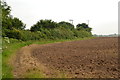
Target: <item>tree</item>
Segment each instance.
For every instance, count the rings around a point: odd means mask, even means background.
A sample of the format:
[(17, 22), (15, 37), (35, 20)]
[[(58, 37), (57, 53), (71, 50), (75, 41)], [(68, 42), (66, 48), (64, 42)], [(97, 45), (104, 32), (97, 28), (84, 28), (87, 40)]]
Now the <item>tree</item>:
[(22, 30), (25, 29), (25, 25), (22, 21), (17, 18), (13, 18), (9, 17), (7, 19), (3, 19), (2, 22), (3, 31), (4, 29), (8, 29), (12, 30), (13, 28)]
[(79, 28), (77, 27), (89, 28), (89, 26), (85, 23), (81, 23), (83, 24), (76, 24), (78, 25), (75, 27)]
[(12, 25), (14, 28), (22, 30), (25, 29), (25, 25), (22, 21), (17, 18), (14, 18), (12, 21)]
[(89, 32), (91, 32), (92, 28), (91, 28), (85, 23), (81, 23), (83, 24), (79, 24), (75, 27), (78, 27), (75, 29), (79, 30), (83, 30)]
[(55, 22), (51, 20), (42, 20), (38, 21), (35, 25), (32, 26), (30, 30), (33, 31), (41, 31), (41, 29), (52, 29), (58, 27), (58, 24)]
[(3, 1), (0, 1), (2, 13), (1, 12), (2, 16), (2, 24), (4, 30), (5, 27), (9, 27), (6, 25), (11, 23), (9, 22), (8, 21), (10, 15), (11, 7), (7, 5), (7, 3)]
[(3, 1), (0, 2), (1, 3), (2, 13), (2, 26), (4, 31), (4, 29), (8, 29), (12, 30), (13, 28), (17, 29), (21, 29), (21, 30), (25, 28), (25, 24), (20, 20), (17, 18), (13, 18), (11, 14), (10, 16), (11, 8), (11, 7), (7, 5), (7, 3)]
[(74, 29), (74, 25), (71, 24), (71, 23), (63, 21), (62, 21), (57, 24), (60, 24), (58, 25), (67, 29)]
[(5, 18), (9, 17), (11, 11), (11, 7), (7, 5), (7, 3), (3, 1), (0, 1), (2, 12), (2, 18)]

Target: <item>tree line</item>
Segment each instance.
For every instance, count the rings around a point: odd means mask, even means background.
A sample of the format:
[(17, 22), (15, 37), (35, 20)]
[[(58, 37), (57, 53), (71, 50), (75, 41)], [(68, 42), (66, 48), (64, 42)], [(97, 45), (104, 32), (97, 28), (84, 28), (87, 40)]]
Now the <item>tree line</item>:
[(76, 27), (72, 24), (68, 22), (63, 21), (59, 22), (57, 22), (50, 20), (44, 19), (46, 20), (41, 20), (39, 21), (35, 24), (28, 30), (24, 29), (26, 28), (26, 26), (19, 18), (15, 17), (14, 17), (10, 14), (11, 10), (11, 7), (7, 5), (7, 3), (3, 1), (0, 1), (1, 5), (2, 13), (2, 35), (3, 37), (7, 37), (16, 39), (24, 41), (31, 40), (49, 39), (69, 39), (78, 38), (91, 37), (92, 35), (91, 30), (93, 29), (89, 27), (86, 23), (78, 24), (77, 23), (76, 28), (73, 27)]

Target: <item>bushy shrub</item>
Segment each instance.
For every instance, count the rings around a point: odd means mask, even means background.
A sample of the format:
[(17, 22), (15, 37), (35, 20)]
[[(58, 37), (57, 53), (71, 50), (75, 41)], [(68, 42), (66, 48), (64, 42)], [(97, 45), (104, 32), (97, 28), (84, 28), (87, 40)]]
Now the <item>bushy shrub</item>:
[(43, 33), (39, 31), (36, 31), (38, 32), (34, 32), (38, 34), (41, 39), (47, 39), (47, 38), (46, 34)]
[(69, 29), (66, 29), (62, 27), (58, 30), (60, 30), (60, 35), (61, 33), (62, 38), (66, 39), (70, 39), (74, 37), (74, 33)]
[(58, 27), (60, 28), (48, 29), (41, 29), (41, 31), (32, 32), (28, 30), (19, 30), (15, 29), (11, 30), (6, 29), (4, 32), (5, 36), (7, 37), (16, 39), (24, 41), (33, 40), (50, 39), (53, 39), (51, 40), (58, 39), (66, 39), (81, 38), (88, 37), (92, 36), (91, 32), (87, 31), (86, 29), (82, 30), (80, 30), (74, 29), (74, 30), (63, 28), (65, 27)]
[(23, 32), (21, 29), (21, 39), (22, 41), (33, 40), (39, 40), (40, 38), (39, 33), (35, 32), (27, 31), (24, 30)]
[(21, 39), (21, 34), (19, 30), (15, 29), (11, 30), (8, 29), (4, 30), (4, 36), (7, 37), (17, 39), (19, 39), (17, 40)]
[(65, 29), (64, 27), (59, 27), (61, 28), (55, 28), (57, 29), (50, 30), (51, 34), (51, 38), (56, 39), (69, 39), (74, 37), (74, 33), (69, 29)]
[(75, 38), (76, 37), (81, 38), (88, 37), (92, 36), (91, 32), (89, 32), (85, 30), (73, 30)]

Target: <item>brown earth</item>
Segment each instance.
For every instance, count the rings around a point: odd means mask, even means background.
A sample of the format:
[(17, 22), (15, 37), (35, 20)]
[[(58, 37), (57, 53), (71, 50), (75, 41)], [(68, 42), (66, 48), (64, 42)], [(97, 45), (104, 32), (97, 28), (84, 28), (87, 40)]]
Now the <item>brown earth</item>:
[(108, 37), (110, 38), (97, 38), (88, 40), (74, 41), (68, 42), (56, 43), (40, 45), (35, 44), (28, 46), (22, 48), (18, 53), (16, 57), (16, 59), (14, 63), (15, 67), (14, 72), (14, 76), (17, 77), (21, 77), (25, 76), (22, 74), (28, 73), (34, 71), (38, 73), (36, 74), (42, 74), (50, 78), (51, 77), (57, 77), (80, 78), (118, 78), (118, 72), (119, 74), (118, 65), (118, 38), (113, 38)]

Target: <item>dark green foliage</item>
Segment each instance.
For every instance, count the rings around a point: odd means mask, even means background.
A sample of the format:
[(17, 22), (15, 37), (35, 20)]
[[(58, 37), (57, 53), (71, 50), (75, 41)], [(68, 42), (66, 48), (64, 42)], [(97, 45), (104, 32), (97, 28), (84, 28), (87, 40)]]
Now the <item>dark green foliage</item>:
[(2, 19), (5, 18), (9, 17), (11, 9), (11, 7), (7, 5), (7, 3), (3, 1), (0, 1), (2, 12), (2, 17), (3, 15)]
[(59, 25), (57, 23), (51, 20), (41, 20), (39, 21), (34, 25), (31, 27), (31, 31), (41, 31), (41, 28), (46, 29), (52, 29), (57, 27)]
[(20, 29), (21, 30), (25, 29), (25, 24), (23, 24), (23, 22), (17, 18), (13, 18), (15, 19), (12, 19), (12, 24), (13, 28)]
[(74, 29), (74, 25), (73, 25), (70, 23), (63, 21), (58, 23), (60, 27), (63, 27), (67, 29)]
[(25, 28), (25, 24), (23, 24), (23, 22), (17, 18), (13, 18), (13, 19), (10, 17), (7, 18), (2, 20), (2, 24), (3, 30), (6, 29), (12, 30), (13, 28), (23, 30)]
[(85, 23), (81, 23), (83, 24), (79, 24), (76, 26), (77, 28), (81, 27), (85, 28), (89, 28), (89, 26)]
[(26, 31), (22, 31), (20, 32), (21, 34), (21, 39), (22, 41), (33, 40), (39, 40), (40, 38), (38, 34), (37, 33), (35, 34), (34, 32)]
[(83, 37), (81, 38), (85, 37), (89, 37), (92, 36), (91, 33), (91, 28), (89, 28), (87, 24), (84, 23), (80, 25), (80, 24), (77, 25), (77, 29), (74, 28), (74, 24), (73, 26), (71, 23), (63, 21), (58, 23), (55, 22), (50, 20), (40, 20), (40, 21), (36, 23), (36, 24), (31, 27), (31, 31), (37, 33), (35, 32), (39, 32), (40, 35), (44, 35), (44, 37), (42, 36), (40, 36), (40, 38), (51, 39), (67, 39), (78, 38)]
[(24, 41), (33, 40), (48, 39), (66, 39), (81, 38), (93, 36), (92, 35), (90, 31), (91, 31), (91, 28), (85, 28), (79, 27), (82, 29), (67, 29), (64, 27), (60, 26), (60, 27), (49, 29), (45, 28), (41, 28), (39, 29), (41, 30), (32, 32), (28, 30), (21, 30), (15, 29), (15, 28), (11, 30), (5, 29), (3, 33), (5, 33), (4, 36), (6, 36), (10, 38), (13, 38), (18, 39)]
[[(11, 36), (11, 34), (16, 33), (15, 35), (19, 33), (14, 32), (14, 30), (13, 29), (20, 29), (20, 30), (23, 30), (25, 28), (25, 24), (23, 24), (23, 22), (17, 18), (13, 18), (12, 15), (10, 15), (11, 9), (10, 6), (8, 6), (6, 2), (3, 1), (0, 1), (1, 4), (1, 9), (2, 9), (2, 30), (3, 30), (3, 36), (8, 36), (8, 35)], [(12, 30), (12, 31), (9, 31), (9, 30)], [(4, 32), (7, 32), (7, 33), (4, 33)], [(10, 33), (9, 35), (8, 33)], [(6, 35), (7, 34), (7, 35)], [(13, 36), (12, 37), (13, 37)]]
[(92, 30), (92, 28), (87, 28), (85, 29), (87, 32), (91, 32)]
[(88, 32), (91, 32), (92, 28), (91, 28), (85, 23), (81, 23), (83, 24), (78, 24), (76, 27), (76, 29), (80, 31), (80, 30), (84, 30)]
[(15, 29), (11, 30), (7, 29), (5, 29), (3, 33), (4, 33), (4, 36), (6, 36), (10, 38), (19, 39), (21, 39), (21, 35), (19, 30)]

